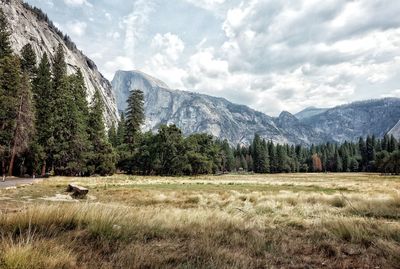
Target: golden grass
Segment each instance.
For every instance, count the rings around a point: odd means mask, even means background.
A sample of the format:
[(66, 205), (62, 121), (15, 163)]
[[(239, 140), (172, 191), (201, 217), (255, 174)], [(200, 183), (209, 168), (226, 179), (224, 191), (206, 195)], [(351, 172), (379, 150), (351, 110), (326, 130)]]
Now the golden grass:
[[(294, 175), (237, 175), (172, 178), (132, 177), (121, 175), (105, 178), (53, 178), (37, 185), (10, 190), (0, 190), (0, 201), (5, 204), (0, 210), (0, 268), (302, 268), (306, 267), (347, 268), (371, 267), (394, 268), (399, 264), (400, 234), (400, 181), (398, 177), (384, 177), (368, 174), (298, 174)], [(65, 187), (71, 181), (90, 188), (89, 199), (77, 201), (62, 199)]]

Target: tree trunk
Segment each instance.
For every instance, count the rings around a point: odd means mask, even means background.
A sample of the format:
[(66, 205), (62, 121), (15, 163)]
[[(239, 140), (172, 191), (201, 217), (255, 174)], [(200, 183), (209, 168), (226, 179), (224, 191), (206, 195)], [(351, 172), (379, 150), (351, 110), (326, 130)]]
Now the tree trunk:
[(21, 95), (20, 100), (19, 108), (18, 112), (16, 125), (14, 135), (14, 141), (11, 156), (9, 168), (9, 176), (12, 176), (14, 165), (15, 158), (16, 154), (17, 142), (18, 142), (16, 138), (18, 134), (18, 132), (20, 121), (22, 109), (23, 102), (23, 98)]
[(42, 178), (43, 177), (46, 175), (46, 161), (45, 159), (42, 165), (41, 174)]
[(15, 155), (15, 144), (13, 147), (13, 151), (12, 153), (10, 162), (9, 167), (9, 176), (12, 176), (13, 174), (14, 165), (15, 157), (16, 153)]
[(3, 159), (2, 162), (2, 181), (4, 182), (6, 178), (6, 170), (5, 163), (5, 159)]

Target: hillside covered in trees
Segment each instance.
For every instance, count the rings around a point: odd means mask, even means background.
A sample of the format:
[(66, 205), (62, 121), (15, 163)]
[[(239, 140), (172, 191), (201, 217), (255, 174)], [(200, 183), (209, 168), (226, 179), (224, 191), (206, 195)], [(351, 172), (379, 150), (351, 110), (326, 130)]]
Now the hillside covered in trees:
[(12, 49), (10, 43), (10, 32), (5, 15), (0, 10), (0, 153), (3, 178), (7, 175), (34, 175), (39, 174), (43, 176), (49, 173), (57, 175), (71, 175), (110, 174), (114, 172), (115, 154), (105, 135), (105, 126), (103, 120), (103, 106), (99, 93), (95, 94), (91, 104), (87, 102), (85, 85), (83, 76), (79, 69), (74, 75), (67, 75), (67, 69), (62, 44), (58, 46), (54, 62), (50, 63), (48, 56), (44, 54), (39, 63), (35, 62), (37, 58), (30, 44), (26, 44), (18, 56)]

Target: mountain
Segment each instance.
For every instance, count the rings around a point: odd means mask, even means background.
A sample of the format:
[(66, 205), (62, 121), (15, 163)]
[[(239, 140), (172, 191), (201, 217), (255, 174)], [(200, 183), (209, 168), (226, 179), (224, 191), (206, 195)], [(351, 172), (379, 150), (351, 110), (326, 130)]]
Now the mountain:
[(313, 107), (309, 107), (305, 109), (295, 114), (295, 115), (298, 119), (303, 120), (307, 118), (321, 114), (328, 110), (327, 108), (319, 108)]
[(400, 98), (384, 98), (386, 99), (373, 100), (357, 102), (332, 108), (324, 112), (304, 119), (301, 122), (310, 126), (318, 133), (327, 135), (328, 133), (332, 140), (337, 142), (352, 141), (357, 140), (360, 136), (364, 137), (367, 135), (374, 135), (378, 137), (382, 137), (391, 130), (398, 122), (400, 118)]
[[(142, 89), (145, 95), (145, 107), (146, 121), (144, 129), (155, 131), (162, 124), (175, 124), (180, 127), (185, 135), (197, 132), (205, 132), (221, 139), (227, 139), (233, 145), (237, 143), (248, 144), (256, 132), (266, 139), (276, 142), (307, 145), (332, 142), (354, 141), (369, 134), (381, 137), (390, 131), (399, 133), (400, 125), (400, 99), (394, 98), (357, 102), (329, 109), (309, 108), (295, 115), (285, 111), (275, 118), (269, 116), (243, 105), (234, 104), (224, 99), (186, 91), (172, 90), (163, 82), (139, 71), (118, 71), (115, 75), (112, 83), (117, 99), (118, 109), (122, 111), (126, 109), (126, 102), (130, 89)], [(398, 122), (398, 128), (393, 128)]]
[(400, 140), (400, 119), (399, 121), (388, 133), (389, 135), (393, 135), (397, 140)]
[[(234, 104), (224, 99), (186, 91), (172, 90), (163, 82), (139, 71), (118, 71), (112, 81), (119, 110), (125, 110), (126, 106), (126, 102), (130, 90), (139, 88), (144, 91), (145, 99), (145, 107), (146, 121), (144, 129), (154, 131), (162, 124), (176, 124), (183, 132), (186, 135), (196, 132), (205, 132), (222, 139), (227, 139), (233, 144), (241, 143), (246, 144), (251, 140), (256, 132), (262, 136), (275, 142), (297, 144), (309, 144), (315, 141), (319, 142), (323, 141), (310, 128), (303, 124), (295, 117), (289, 113), (282, 113), (279, 118), (274, 118), (252, 109), (246, 106)], [(309, 137), (313, 137), (314, 141), (309, 141)]]
[(63, 45), (69, 74), (75, 72), (80, 68), (84, 76), (89, 100), (91, 99), (96, 89), (98, 89), (104, 102), (105, 108), (105, 118), (108, 125), (118, 120), (118, 113), (110, 82), (99, 72), (94, 62), (82, 53), (75, 45), (68, 36), (62, 34), (41, 10), (33, 7), (19, 0), (0, 0), (1, 7), (6, 15), (10, 26), (12, 35), (11, 38), (12, 46), (15, 52), (19, 52), (23, 46), (30, 42), (39, 59), (46, 52), (51, 60), (55, 53), (55, 49), (60, 43)]

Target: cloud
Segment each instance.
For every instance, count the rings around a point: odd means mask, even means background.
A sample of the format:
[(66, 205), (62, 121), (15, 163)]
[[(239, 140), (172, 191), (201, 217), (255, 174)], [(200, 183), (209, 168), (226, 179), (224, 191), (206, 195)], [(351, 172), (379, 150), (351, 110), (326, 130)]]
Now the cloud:
[(64, 2), (66, 5), (73, 6), (80, 6), (84, 5), (92, 7), (93, 6), (92, 4), (87, 1), (89, 0), (64, 0)]
[(201, 8), (208, 10), (214, 10), (218, 7), (225, 3), (225, 0), (185, 0), (185, 1), (198, 7)]
[(125, 70), (127, 71), (136, 69), (134, 63), (131, 58), (123, 56), (118, 56), (113, 59), (109, 61), (106, 62), (103, 69), (104, 69), (104, 75), (108, 78), (112, 79), (116, 70)]
[[(173, 88), (186, 89), (226, 98), (231, 101), (243, 104), (272, 115), (278, 115), (282, 109), (295, 113), (307, 106), (327, 107), (356, 100), (398, 95), (400, 73), (400, 2), (391, 0), (290, 0), (229, 0), (175, 0), (171, 2), (150, 0), (132, 0), (127, 8), (125, 0), (110, 1), (100, 0), (92, 8), (75, 10), (71, 22), (71, 13), (64, 15), (57, 12), (57, 20), (67, 31), (84, 51), (96, 57), (99, 68), (111, 79), (116, 69), (140, 69), (163, 80)], [(91, 35), (89, 40), (85, 24), (78, 24), (82, 15), (95, 19), (90, 23)], [(90, 0), (64, 0), (72, 6), (81, 6), (95, 2)], [(63, 1), (53, 1), (55, 11)], [(42, 0), (27, 0), (38, 4)], [(50, 7), (43, 2), (43, 6)]]
[(67, 28), (68, 33), (72, 35), (72, 36), (76, 36), (80, 37), (84, 35), (86, 33), (87, 23), (80, 21), (74, 21), (72, 22), (68, 22), (66, 26)]
[(171, 58), (171, 60), (175, 61), (179, 58), (185, 47), (183, 41), (176, 35), (169, 33), (162, 35), (159, 33), (157, 34), (156, 34), (152, 40), (151, 45), (152, 48), (160, 53), (162, 53), (167, 57)]
[(151, 48), (153, 52), (153, 56), (145, 63), (144, 71), (148, 72), (155, 75), (159, 78), (163, 80), (170, 86), (174, 88), (184, 88), (183, 79), (187, 76), (187, 72), (180, 67), (178, 63), (180, 59), (185, 48), (185, 45), (182, 39), (178, 36), (174, 34), (170, 33), (163, 34), (157, 33), (152, 39), (151, 44)]
[(125, 28), (125, 39), (124, 46), (125, 54), (131, 57), (135, 57), (135, 51), (137, 43), (142, 37), (143, 33), (144, 33), (145, 27), (149, 21), (149, 14), (153, 11), (154, 5), (153, 0), (137, 0), (133, 6), (133, 11), (128, 15), (123, 18), (121, 26)]

